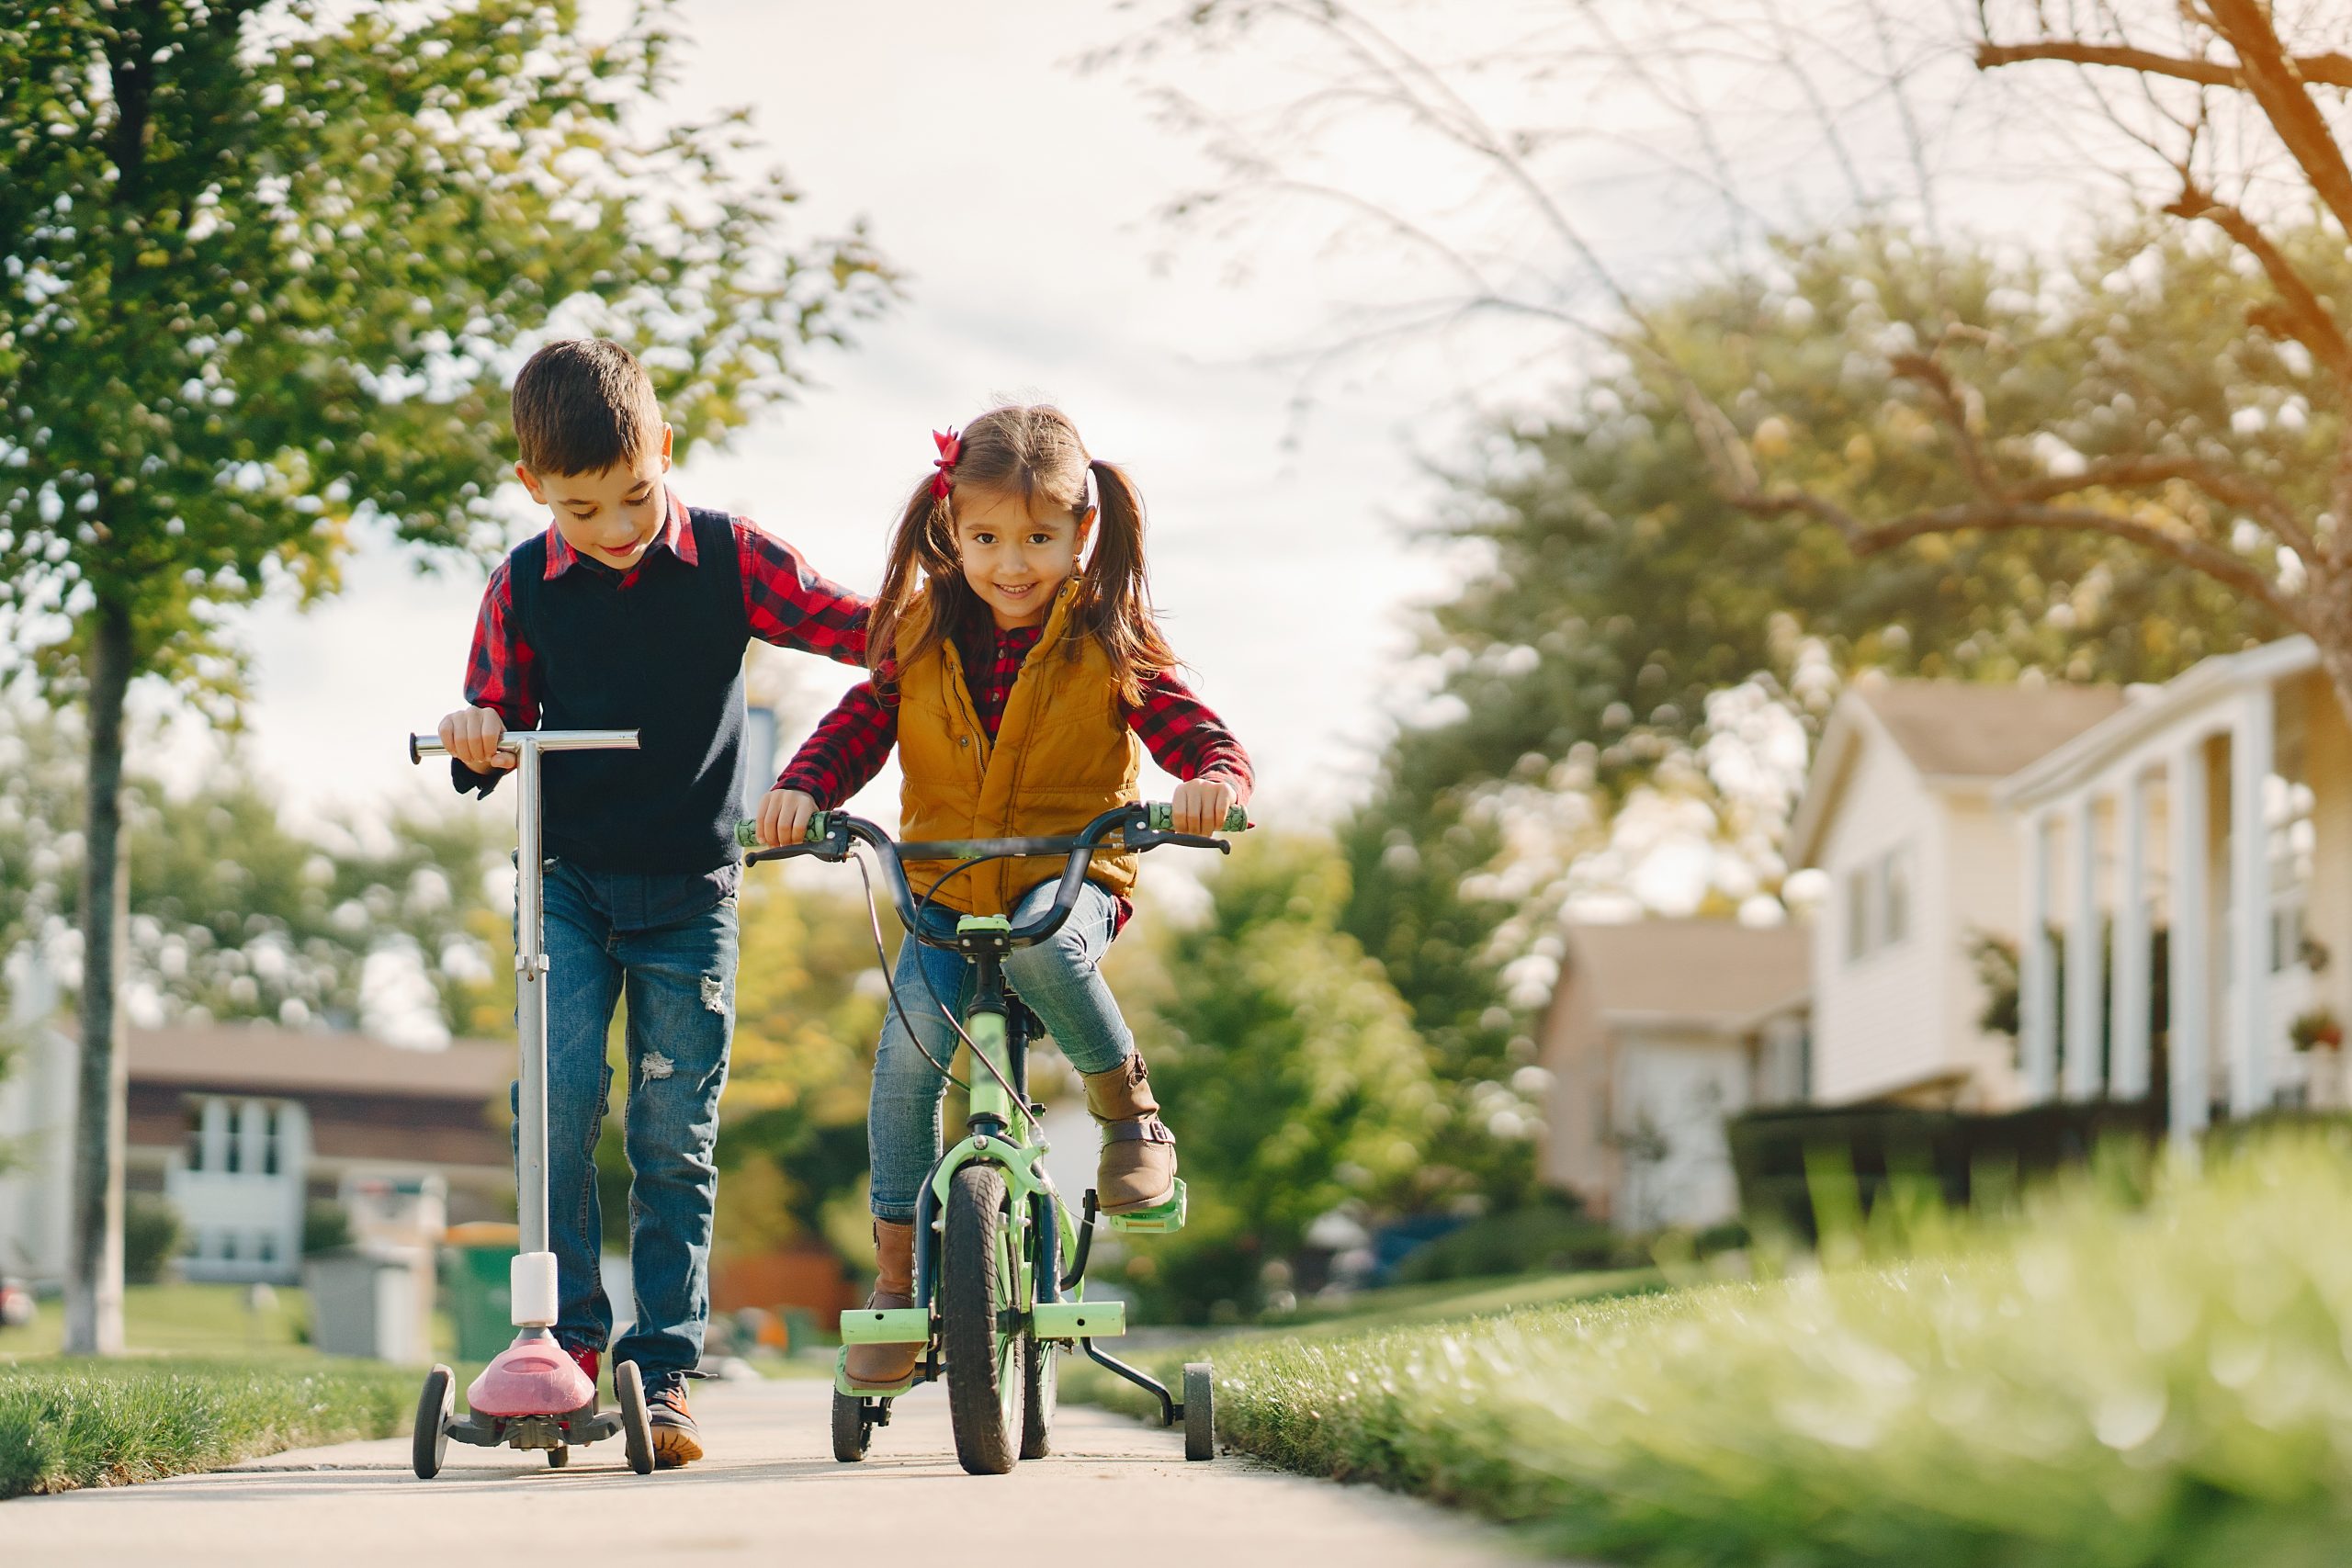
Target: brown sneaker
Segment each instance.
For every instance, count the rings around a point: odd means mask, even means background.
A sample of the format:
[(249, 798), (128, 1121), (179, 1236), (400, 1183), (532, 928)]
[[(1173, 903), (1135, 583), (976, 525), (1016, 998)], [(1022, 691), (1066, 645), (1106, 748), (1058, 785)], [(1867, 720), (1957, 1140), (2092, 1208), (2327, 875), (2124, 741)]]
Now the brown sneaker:
[[(913, 1306), (913, 1278), (914, 1224), (876, 1219), (873, 1224), (877, 1262), (876, 1282), (866, 1304), (869, 1310), (898, 1310)], [(912, 1379), (923, 1348), (916, 1344), (863, 1344), (847, 1347), (843, 1376), (853, 1387), (866, 1389), (896, 1389)]]
[(684, 1382), (677, 1380), (646, 1394), (647, 1409), (657, 1468), (676, 1468), (704, 1457), (704, 1451), (699, 1442), (698, 1427), (689, 1411)]
[(1102, 1128), (1102, 1145), (1099, 1160), (1096, 1189), (1101, 1213), (1116, 1214), (1154, 1206), (1173, 1197), (1177, 1163), (1174, 1136), (1158, 1116), (1159, 1106), (1148, 1084), (1146, 1066), (1138, 1052), (1113, 1069), (1082, 1075), (1088, 1108)]

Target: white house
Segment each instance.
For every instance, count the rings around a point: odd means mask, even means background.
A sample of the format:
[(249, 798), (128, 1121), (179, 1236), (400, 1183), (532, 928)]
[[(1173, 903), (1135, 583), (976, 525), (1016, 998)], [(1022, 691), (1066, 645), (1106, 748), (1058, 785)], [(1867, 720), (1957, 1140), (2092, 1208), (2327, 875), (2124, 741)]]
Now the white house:
[(1818, 868), (1829, 884), (1812, 945), (1811, 1099), (1819, 1103), (1887, 1101), (1968, 1110), (2010, 1109), (2027, 1098), (2008, 1039), (1981, 1027), (1986, 999), (1969, 950), (1978, 934), (2016, 938), (2022, 907), (2016, 828), (1995, 805), (1995, 790), (2006, 778), (2125, 709), (2124, 694), (2111, 688), (1864, 680), (1833, 708), (1788, 838), (1790, 869)]
[(1737, 1213), (1737, 1191), (1724, 1128), (1726, 1120), (1754, 1107), (1802, 1100), (1806, 1080), (1804, 1011), (1809, 933), (1800, 925), (1754, 929), (1722, 919), (1654, 919), (1623, 924), (1577, 924), (1568, 930), (1559, 981), (1542, 1029), (1539, 1061), (1551, 1076), (1538, 1175), (1548, 1184), (1576, 1193), (1589, 1211), (1628, 1232), (1711, 1224)]
[[(359, 1235), (437, 1234), (443, 1221), (504, 1216), (513, 1189), (504, 1100), (515, 1060), (512, 1044), (462, 1040), (441, 1051), (405, 1050), (354, 1034), (220, 1025), (129, 1031), (125, 1185), (168, 1197), (183, 1220), (183, 1274), (196, 1280), (292, 1281), (299, 1276), (305, 1203), (320, 1198), (343, 1201)], [(11, 1145), (19, 1163), (0, 1174), (0, 1272), (49, 1284), (66, 1271), (67, 1202), (78, 1046), (58, 1027), (18, 1024), (28, 1046), (0, 1089), (0, 1141)]]
[[(2241, 1116), (2340, 1093), (2324, 1062), (2293, 1050), (2290, 1032), (2304, 1013), (2352, 1014), (2352, 738), (2310, 639), (2294, 637), (2206, 660), (2022, 770), (1999, 791), (2026, 864), (2018, 920), (2031, 934), (2021, 953), (2020, 1048), (2026, 1092), (2035, 1099), (2163, 1098), (2175, 1137), (2188, 1140), (2217, 1115)], [(2154, 932), (2165, 932), (2169, 1026), (2160, 1036), (2153, 1026)], [(2100, 958), (2111, 941), (2111, 974)]]

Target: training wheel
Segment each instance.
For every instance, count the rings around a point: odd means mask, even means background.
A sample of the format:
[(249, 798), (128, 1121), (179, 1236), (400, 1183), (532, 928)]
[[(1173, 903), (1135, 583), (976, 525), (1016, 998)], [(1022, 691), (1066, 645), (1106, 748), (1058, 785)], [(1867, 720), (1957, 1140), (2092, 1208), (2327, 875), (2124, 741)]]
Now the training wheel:
[(1213, 1370), (1210, 1363), (1199, 1362), (1185, 1364), (1182, 1376), (1185, 1458), (1189, 1461), (1206, 1461), (1215, 1457), (1215, 1431), (1213, 1400)]
[(621, 1362), (615, 1368), (615, 1386), (620, 1411), (628, 1467), (639, 1475), (650, 1474), (655, 1467), (655, 1457), (646, 1400), (639, 1370), (634, 1362)]
[(569, 1447), (559, 1447), (546, 1451), (547, 1466), (551, 1469), (561, 1469), (567, 1467), (569, 1461)]
[(454, 1410), (454, 1376), (448, 1367), (435, 1364), (429, 1372), (419, 1398), (413, 1433), (413, 1470), (420, 1479), (433, 1479), (442, 1468), (447, 1446), (447, 1427)]
[(846, 1395), (835, 1389), (831, 1397), (831, 1435), (833, 1457), (841, 1463), (854, 1463), (864, 1460), (870, 1445), (873, 1423), (866, 1412), (865, 1400), (859, 1396)]

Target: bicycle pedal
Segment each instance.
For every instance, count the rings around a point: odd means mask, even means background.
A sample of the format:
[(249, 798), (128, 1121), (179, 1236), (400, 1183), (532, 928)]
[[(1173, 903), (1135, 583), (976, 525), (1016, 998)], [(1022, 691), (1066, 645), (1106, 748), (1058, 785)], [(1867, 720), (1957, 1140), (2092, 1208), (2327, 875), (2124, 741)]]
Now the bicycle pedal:
[(1175, 1178), (1172, 1196), (1159, 1203), (1147, 1208), (1102, 1216), (1114, 1230), (1131, 1235), (1170, 1234), (1182, 1229), (1187, 1217), (1186, 1188), (1183, 1179)]

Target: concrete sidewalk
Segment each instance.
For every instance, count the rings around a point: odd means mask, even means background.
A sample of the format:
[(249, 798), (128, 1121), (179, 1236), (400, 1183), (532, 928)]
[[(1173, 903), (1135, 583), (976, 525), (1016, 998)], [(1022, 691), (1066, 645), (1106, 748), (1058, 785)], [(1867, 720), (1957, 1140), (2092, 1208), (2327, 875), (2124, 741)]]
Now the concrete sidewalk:
[(641, 1478), (627, 1471), (617, 1438), (576, 1451), (568, 1470), (550, 1472), (537, 1456), (450, 1445), (447, 1469), (430, 1483), (410, 1473), (407, 1438), (288, 1452), (220, 1473), (0, 1503), (0, 1540), (14, 1562), (330, 1565), (334, 1568), (582, 1561), (599, 1564), (819, 1562), (846, 1568), (1035, 1568), (1059, 1562), (1109, 1568), (1229, 1568), (1328, 1563), (1354, 1568), (1495, 1568), (1528, 1562), (1499, 1533), (1391, 1495), (1284, 1475), (1235, 1456), (1186, 1463), (1180, 1435), (1086, 1407), (1064, 1406), (1056, 1422), (1056, 1453), (1001, 1478), (966, 1476), (955, 1462), (944, 1391), (931, 1386), (910, 1394), (863, 1464), (842, 1466), (830, 1458), (827, 1382), (698, 1383), (693, 1401), (712, 1460)]

